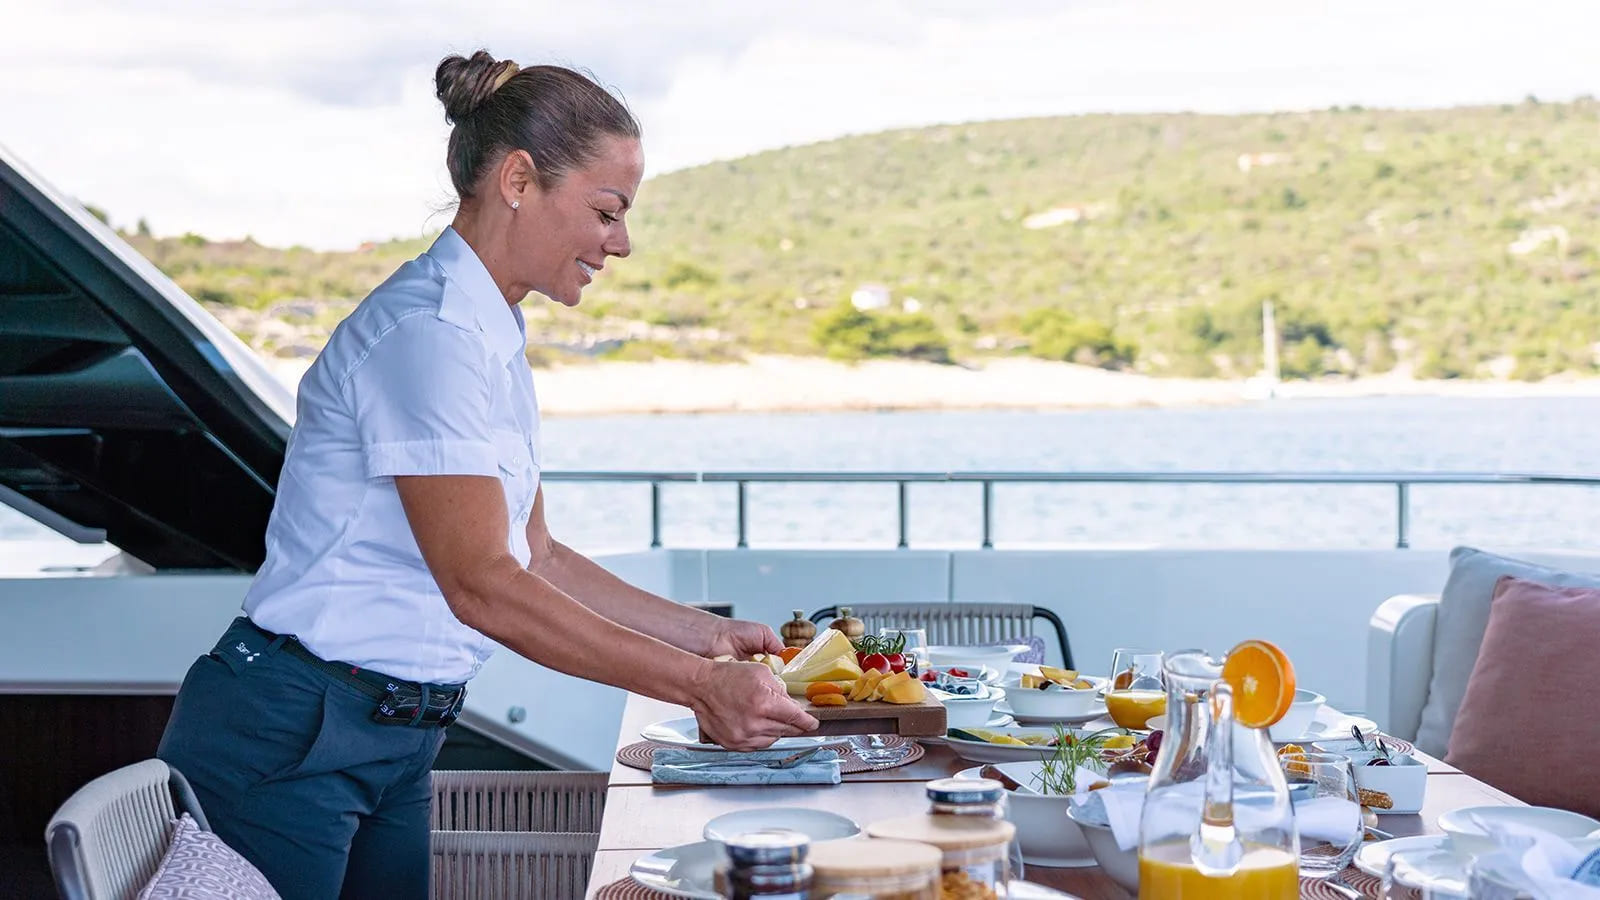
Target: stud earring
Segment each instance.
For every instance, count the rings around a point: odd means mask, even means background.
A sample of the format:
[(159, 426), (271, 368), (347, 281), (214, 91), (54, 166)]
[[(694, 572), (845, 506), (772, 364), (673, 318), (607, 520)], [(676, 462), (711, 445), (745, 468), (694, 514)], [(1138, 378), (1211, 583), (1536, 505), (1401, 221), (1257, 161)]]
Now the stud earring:
[(514, 201), (511, 203), (511, 207), (514, 211), (518, 209), (520, 205), (520, 201)]

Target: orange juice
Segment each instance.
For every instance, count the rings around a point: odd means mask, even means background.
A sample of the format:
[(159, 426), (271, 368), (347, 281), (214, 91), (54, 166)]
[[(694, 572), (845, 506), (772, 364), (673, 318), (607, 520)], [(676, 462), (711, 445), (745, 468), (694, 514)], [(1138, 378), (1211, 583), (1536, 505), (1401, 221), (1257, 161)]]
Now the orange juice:
[(1148, 718), (1166, 713), (1166, 695), (1164, 691), (1156, 690), (1122, 690), (1107, 693), (1106, 698), (1107, 711), (1118, 726), (1131, 729), (1144, 729)]
[(1298, 900), (1299, 882), (1296, 858), (1281, 848), (1247, 844), (1240, 866), (1231, 876), (1207, 877), (1193, 867), (1187, 841), (1175, 841), (1141, 849), (1139, 872), (1139, 900)]

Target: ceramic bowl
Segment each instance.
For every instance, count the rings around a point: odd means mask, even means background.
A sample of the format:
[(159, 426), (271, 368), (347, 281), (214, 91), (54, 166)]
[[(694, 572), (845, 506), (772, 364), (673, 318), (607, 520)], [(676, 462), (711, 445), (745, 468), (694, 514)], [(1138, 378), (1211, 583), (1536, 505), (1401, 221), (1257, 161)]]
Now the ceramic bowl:
[[(1081, 830), (1066, 815), (1069, 802), (1065, 797), (1043, 795), (1027, 790), (1007, 792), (1007, 818), (1017, 827), (1017, 838), (1025, 866), (1052, 868), (1085, 867), (1095, 865), (1095, 859)], [(1033, 784), (1030, 773), (1038, 771), (1039, 763), (1014, 763), (1001, 766), (1002, 771), (1019, 783), (1027, 785)], [(982, 767), (973, 767), (957, 773), (959, 778), (979, 778)]]
[(980, 692), (973, 696), (955, 695), (940, 693), (939, 700), (945, 707), (947, 718), (947, 728), (984, 728), (990, 720), (996, 703), (1007, 696), (1007, 691), (986, 685), (980, 687)]
[(1305, 690), (1296, 690), (1294, 700), (1287, 714), (1278, 722), (1270, 726), (1269, 733), (1273, 741), (1286, 741), (1300, 738), (1308, 733), (1314, 720), (1326, 701), (1323, 695)]
[(1372, 766), (1365, 764), (1375, 754), (1344, 754), (1351, 758), (1355, 780), (1358, 788), (1384, 793), (1391, 798), (1391, 810), (1373, 809), (1378, 814), (1399, 814), (1419, 812), (1423, 806), (1427, 779), (1427, 766), (1411, 756), (1391, 755), (1391, 766)]
[(1125, 890), (1136, 894), (1138, 890), (1139, 874), (1138, 852), (1136, 847), (1125, 850), (1120, 849), (1110, 827), (1086, 821), (1069, 805), (1067, 815), (1070, 821), (1079, 827), (1096, 862), (1114, 882)]
[(1085, 680), (1093, 684), (1092, 688), (1080, 690), (1055, 686), (1044, 689), (1026, 689), (1021, 687), (1020, 676), (1015, 676), (1004, 682), (1008, 702), (1014, 715), (1029, 719), (1059, 719), (1080, 718), (1093, 712), (1097, 705), (1104, 706), (1098, 692), (1107, 679), (1083, 676)]
[(955, 666), (975, 670), (986, 666), (998, 672), (1004, 672), (1017, 654), (1032, 649), (1027, 645), (984, 645), (978, 646), (956, 645), (930, 645), (927, 649), (930, 665), (937, 667)]
[(1600, 827), (1600, 821), (1578, 813), (1552, 807), (1471, 807), (1449, 811), (1439, 816), (1436, 824), (1450, 839), (1451, 849), (1463, 860), (1494, 850), (1497, 844), (1483, 829), (1502, 823), (1539, 829), (1569, 841), (1580, 841)]

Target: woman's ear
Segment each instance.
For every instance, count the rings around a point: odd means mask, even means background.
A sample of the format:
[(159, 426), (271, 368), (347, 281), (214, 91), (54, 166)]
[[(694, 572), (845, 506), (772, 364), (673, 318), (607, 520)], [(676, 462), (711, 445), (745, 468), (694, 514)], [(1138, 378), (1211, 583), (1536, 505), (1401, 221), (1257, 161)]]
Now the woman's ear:
[(499, 166), (499, 188), (505, 203), (514, 208), (529, 200), (533, 192), (538, 190), (537, 169), (528, 151), (518, 149), (508, 152)]

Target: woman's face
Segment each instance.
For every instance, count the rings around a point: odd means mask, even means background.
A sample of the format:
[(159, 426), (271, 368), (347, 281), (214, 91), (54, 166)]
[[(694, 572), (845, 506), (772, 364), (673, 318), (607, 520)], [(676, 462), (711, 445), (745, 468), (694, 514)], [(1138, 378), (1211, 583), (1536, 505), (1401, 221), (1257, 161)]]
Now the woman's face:
[(610, 137), (603, 139), (598, 157), (586, 166), (569, 172), (548, 192), (531, 183), (521, 190), (519, 207), (511, 218), (511, 244), (519, 285), (569, 307), (578, 305), (583, 289), (612, 256), (626, 257), (631, 250), (625, 217), (636, 196), (642, 179), (643, 161), (641, 143), (634, 138)]

